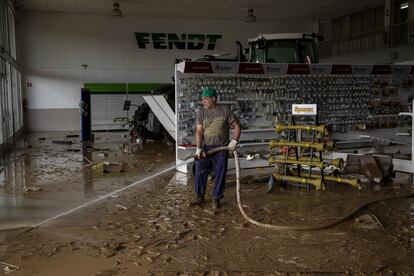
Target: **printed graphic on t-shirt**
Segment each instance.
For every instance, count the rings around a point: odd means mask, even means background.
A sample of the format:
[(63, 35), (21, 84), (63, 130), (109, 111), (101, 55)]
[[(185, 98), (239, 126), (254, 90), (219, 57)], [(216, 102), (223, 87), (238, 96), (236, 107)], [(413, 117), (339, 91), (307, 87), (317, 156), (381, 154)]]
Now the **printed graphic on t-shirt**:
[(219, 116), (221, 117), (218, 117), (210, 119), (206, 119), (203, 123), (204, 127), (205, 127), (204, 131), (204, 135), (210, 137), (216, 137), (220, 135), (223, 131), (225, 123), (225, 117), (223, 116)]

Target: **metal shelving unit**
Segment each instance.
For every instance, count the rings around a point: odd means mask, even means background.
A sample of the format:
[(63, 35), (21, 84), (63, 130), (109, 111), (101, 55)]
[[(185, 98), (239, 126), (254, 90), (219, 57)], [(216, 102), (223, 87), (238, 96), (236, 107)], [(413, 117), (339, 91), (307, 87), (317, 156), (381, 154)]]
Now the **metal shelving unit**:
[[(292, 104), (317, 104), (320, 111), (319, 116), (319, 123), (327, 125), (330, 131), (343, 133), (355, 130), (362, 130), (381, 127), (394, 127), (400, 124), (398, 114), (401, 110), (397, 108), (384, 111), (373, 110), (370, 106), (373, 95), (379, 96), (382, 101), (387, 101), (390, 95), (404, 102), (408, 94), (414, 96), (413, 86), (414, 66), (404, 65), (353, 65), (319, 64), (312, 65), (300, 64), (271, 64), (191, 61), (177, 64), (175, 72), (176, 88), (177, 163), (192, 155), (195, 148), (189, 145), (194, 144), (195, 122), (195, 114), (202, 107), (201, 103), (200, 92), (203, 88), (209, 86), (215, 88), (219, 94), (218, 99), (219, 104), (227, 104), (238, 116), (242, 124), (242, 133), (239, 150), (242, 157), (250, 153), (259, 151), (263, 152), (270, 151), (266, 144), (272, 139), (277, 138), (274, 129), (275, 124), (282, 123), (288, 123), (291, 113)], [(268, 165), (267, 159), (257, 160), (262, 162), (264, 167)], [(371, 123), (375, 120), (381, 120), (382, 124)], [(188, 172), (188, 169), (179, 168), (180, 171)], [(399, 93), (401, 87), (404, 93)]]

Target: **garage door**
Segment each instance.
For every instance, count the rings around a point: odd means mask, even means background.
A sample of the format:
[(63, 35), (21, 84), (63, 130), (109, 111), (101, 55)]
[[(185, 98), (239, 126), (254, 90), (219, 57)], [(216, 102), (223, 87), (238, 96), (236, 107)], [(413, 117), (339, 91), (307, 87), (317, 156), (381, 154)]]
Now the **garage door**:
[[(91, 94), (91, 118), (92, 130), (107, 130), (124, 129), (128, 129), (128, 125), (123, 125), (122, 121), (118, 118), (131, 118), (134, 114), (136, 107), (135, 105), (139, 105), (144, 102), (143, 95), (133, 94), (129, 95), (115, 94)], [(126, 99), (130, 100), (131, 104), (130, 111), (123, 111), (123, 104)]]
[[(91, 91), (91, 117), (92, 131), (103, 130), (113, 130), (128, 129), (128, 124), (126, 124), (126, 118), (132, 118), (137, 107), (139, 105), (145, 102), (142, 96), (151, 94), (155, 91), (157, 94), (157, 90), (169, 84), (162, 83), (106, 83), (87, 83), (83, 85)], [(130, 111), (125, 111), (123, 109), (124, 101), (127, 99), (131, 101)], [(124, 121), (120, 119), (124, 117)]]

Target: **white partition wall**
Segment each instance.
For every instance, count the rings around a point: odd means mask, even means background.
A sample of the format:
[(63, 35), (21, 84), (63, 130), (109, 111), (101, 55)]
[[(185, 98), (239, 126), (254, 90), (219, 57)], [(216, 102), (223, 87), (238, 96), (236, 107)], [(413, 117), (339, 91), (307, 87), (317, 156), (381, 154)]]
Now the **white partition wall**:
[[(51, 132), (67, 124), (63, 121), (50, 122), (53, 118), (44, 115), (62, 112), (71, 112), (70, 119), (78, 118), (78, 106), (80, 91), (84, 83), (171, 83), (174, 72), (174, 59), (201, 57), (208, 54), (231, 52), (231, 56), (237, 54), (236, 40), (241, 42), (247, 48), (247, 39), (261, 33), (294, 32), (312, 32), (312, 22), (258, 22), (249, 25), (240, 20), (218, 20), (175, 18), (156, 18), (129, 16), (121, 18), (112, 18), (107, 15), (22, 11), (20, 18), (21, 50), (26, 84), (31, 82), (32, 86), (24, 86), (25, 93), (29, 106), (28, 114), (31, 121), (27, 129), (38, 132), (40, 127), (49, 127)], [(167, 40), (167, 34), (180, 36), (191, 34), (214, 34), (221, 35), (213, 50), (208, 50), (206, 46), (201, 50), (189, 49), (154, 49), (153, 44), (147, 44), (145, 49), (138, 46), (136, 33), (164, 33)], [(68, 127), (73, 126), (79, 129), (79, 124), (72, 124)]]

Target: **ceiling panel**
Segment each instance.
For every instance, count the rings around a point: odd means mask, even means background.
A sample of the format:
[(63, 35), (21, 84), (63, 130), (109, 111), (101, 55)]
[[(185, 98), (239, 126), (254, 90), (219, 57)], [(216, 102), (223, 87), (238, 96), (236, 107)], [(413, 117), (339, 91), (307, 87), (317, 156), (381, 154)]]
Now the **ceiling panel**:
[[(76, 8), (77, 6), (78, 0), (61, 0), (61, 9), (58, 11), (65, 12), (76, 12)], [(25, 1), (24, 3), (26, 3)]]
[(112, 3), (112, 2), (109, 1), (93, 0), (91, 5), (90, 8), (92, 12), (90, 13), (96, 13), (100, 14), (104, 13), (109, 14), (109, 12), (107, 6), (110, 5), (111, 7)]
[(58, 10), (62, 8), (61, 5), (62, 7), (62, 1), (60, 0), (55, 1), (51, 0), (47, 0), (47, 2), (46, 7), (54, 10)]
[[(383, 5), (384, 0), (350, 0), (346, 1), (328, 0), (258, 0), (254, 1), (248, 0), (117, 0), (125, 16), (166, 17), (200, 18), (213, 19), (220, 19), (243, 20), (246, 15), (249, 8), (253, 8), (258, 21), (314, 21), (320, 19), (327, 19), (355, 13), (375, 7)], [(23, 10), (46, 11), (87, 13), (96, 14), (109, 14), (112, 8), (113, 0), (21, 0), (17, 2), (21, 5)]]

